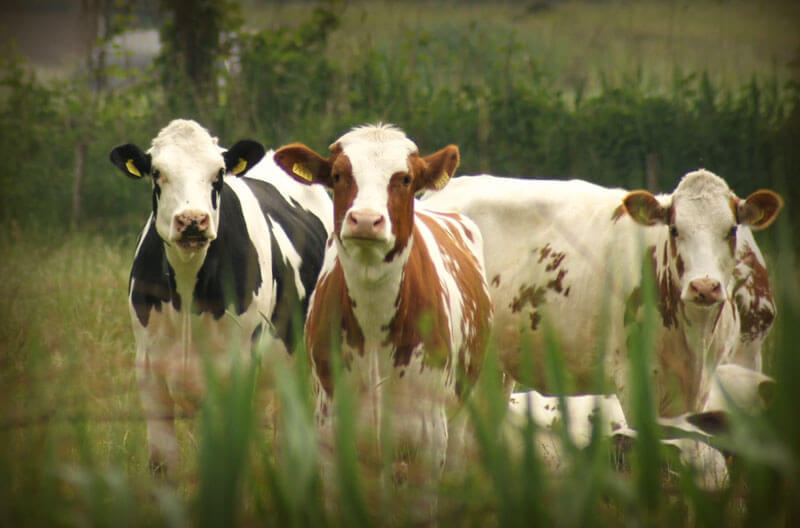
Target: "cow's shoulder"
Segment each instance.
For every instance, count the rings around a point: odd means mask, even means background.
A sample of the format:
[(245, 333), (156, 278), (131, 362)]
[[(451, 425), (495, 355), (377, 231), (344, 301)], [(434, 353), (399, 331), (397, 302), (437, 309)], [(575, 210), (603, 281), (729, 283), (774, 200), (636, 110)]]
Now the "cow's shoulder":
[[(307, 348), (314, 363), (316, 373), (322, 386), (328, 394), (332, 393), (332, 374), (331, 355), (341, 351), (341, 347), (347, 346), (350, 351), (364, 355), (365, 339), (354, 312), (354, 303), (349, 294), (342, 266), (335, 254), (335, 245), (331, 245), (327, 256), (326, 265), (321, 273), (311, 298), (309, 311), (305, 327), (305, 336)], [(349, 358), (343, 356), (346, 365)]]
[(156, 230), (154, 219), (151, 215), (140, 237), (131, 268), (129, 283), (129, 300), (141, 325), (147, 327), (151, 309), (161, 310), (162, 303), (171, 303), (176, 310), (181, 310), (181, 299), (176, 289), (175, 274), (167, 259), (163, 242)]
[(270, 182), (261, 179), (245, 178), (244, 181), (257, 200), (266, 221), (270, 234), (272, 275), (276, 289), (275, 293), (276, 303), (271, 317), (273, 326), (280, 337), (285, 340), (289, 349), (293, 348), (294, 338), (302, 332), (302, 326), (292, 327), (292, 321), (300, 321), (307, 310), (309, 293), (313, 290), (324, 258), (325, 244), (328, 232), (317, 212), (308, 208), (291, 194)]

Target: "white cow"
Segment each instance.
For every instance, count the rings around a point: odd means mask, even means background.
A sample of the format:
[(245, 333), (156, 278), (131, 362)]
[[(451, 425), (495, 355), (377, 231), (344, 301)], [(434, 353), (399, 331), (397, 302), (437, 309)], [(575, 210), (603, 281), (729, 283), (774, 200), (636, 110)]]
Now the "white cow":
[(475, 221), (484, 235), (487, 276), (496, 310), (494, 332), (504, 370), (516, 379), (526, 379), (525, 364), (530, 367), (529, 385), (548, 390), (543, 368), (546, 332), (552, 331), (579, 392), (588, 392), (599, 360), (603, 360), (612, 387), (626, 410), (630, 409), (630, 380), (627, 338), (631, 327), (641, 319), (643, 265), (655, 276), (658, 325), (653, 370), (660, 414), (672, 415), (703, 410), (709, 394), (712, 373), (717, 365), (733, 361), (760, 369), (760, 345), (774, 318), (775, 310), (763, 261), (749, 230), (768, 227), (783, 204), (779, 196), (768, 190), (757, 191), (744, 200), (737, 197), (722, 179), (703, 169), (687, 174), (672, 194), (654, 196), (647, 192), (605, 188), (582, 181), (544, 181), (480, 176), (455, 178), (447, 188), (426, 197), (423, 203), (464, 213)]
[(114, 148), (110, 155), (111, 161), (130, 178), (151, 178), (153, 207), (136, 248), (129, 283), (129, 306), (137, 350), (137, 377), (146, 416), (151, 467), (158, 471), (171, 471), (178, 463), (178, 448), (173, 425), (176, 404), (191, 414), (205, 387), (204, 359), (210, 357), (222, 376), (233, 361), (248, 361), (252, 342), (262, 335), (279, 348), (292, 349), (293, 337), (301, 332), (305, 310), (323, 260), (325, 239), (330, 231), (331, 201), (322, 189), (311, 189), (295, 182), (274, 165), (271, 155), (260, 163), (265, 148), (252, 140), (240, 141), (226, 151), (195, 121), (174, 120), (161, 130), (146, 153), (131, 143)]

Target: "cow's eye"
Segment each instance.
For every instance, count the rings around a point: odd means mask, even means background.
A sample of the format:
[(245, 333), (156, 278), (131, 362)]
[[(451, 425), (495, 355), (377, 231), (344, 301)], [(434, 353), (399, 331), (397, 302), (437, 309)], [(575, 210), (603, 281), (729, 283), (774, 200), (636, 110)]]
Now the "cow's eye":
[(333, 175), (333, 182), (335, 183), (339, 183), (340, 179), (341, 179), (340, 174), (341, 173), (335, 172)]
[(403, 185), (407, 186), (410, 185), (411, 181), (411, 179), (410, 175), (405, 175), (402, 180)]
[(733, 225), (729, 230), (726, 235), (726, 239), (733, 239), (736, 237), (737, 231), (737, 227), (739, 226)]
[(675, 225), (671, 225), (669, 229), (670, 229), (670, 234), (673, 238), (677, 238), (679, 234), (678, 231), (677, 227)]

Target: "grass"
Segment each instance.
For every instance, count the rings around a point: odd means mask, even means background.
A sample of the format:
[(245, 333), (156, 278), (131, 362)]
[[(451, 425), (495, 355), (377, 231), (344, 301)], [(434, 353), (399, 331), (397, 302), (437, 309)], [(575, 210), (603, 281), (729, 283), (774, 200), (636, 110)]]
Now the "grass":
[[(383, 523), (390, 514), (404, 520), (393, 493), (373, 494), (379, 484), (368, 473), (356, 478), (354, 440), (350, 427), (339, 429), (337, 457), (345, 472), (339, 515), (329, 516), (323, 507), (307, 380), (303, 362), (275, 377), (283, 411), (278, 451), (252, 390), (263, 381), (265, 366), (238, 369), (234, 384), (211, 383), (205, 406), (196, 417), (178, 422), (182, 467), (173, 484), (152, 477), (148, 470), (144, 423), (133, 373), (133, 344), (125, 297), (129, 261), (136, 239), (129, 234), (114, 238), (81, 233), (66, 235), (9, 227), (10, 236), (0, 242), (0, 296), (3, 300), (0, 323), (0, 526), (52, 525), (177, 526), (201, 525), (364, 526)], [(798, 520), (800, 424), (796, 414), (798, 358), (793, 349), (800, 335), (794, 323), (800, 314), (800, 276), (793, 252), (782, 251), (772, 261), (780, 313), (768, 355), (778, 381), (774, 408), (760, 420), (744, 419), (727, 445), (741, 454), (733, 468), (731, 489), (714, 494), (697, 489), (690, 473), (673, 464), (673, 474), (665, 474), (654, 439), (641, 443), (631, 462), (631, 472), (612, 470), (607, 441), (598, 437), (584, 452), (564, 443), (566, 467), (555, 475), (546, 470), (533, 439), (536, 430), (532, 422), (501, 436), (505, 410), (494, 362), (489, 360), (479, 392), (486, 397), (467, 410), (476, 431), (476, 445), (464, 475), (449, 475), (440, 486), (440, 523), (444, 526), (530, 525), (595, 526), (614, 524), (668, 526), (690, 522), (700, 526), (791, 525)], [(564, 369), (555, 345), (548, 352), (547, 370), (563, 381)], [(778, 226), (779, 240), (791, 240), (786, 220)], [(349, 394), (339, 395), (344, 414), (354, 405)], [(636, 389), (642, 398), (651, 389), (641, 382)], [(639, 423), (653, 423), (644, 409)], [(647, 369), (645, 354), (634, 368)]]

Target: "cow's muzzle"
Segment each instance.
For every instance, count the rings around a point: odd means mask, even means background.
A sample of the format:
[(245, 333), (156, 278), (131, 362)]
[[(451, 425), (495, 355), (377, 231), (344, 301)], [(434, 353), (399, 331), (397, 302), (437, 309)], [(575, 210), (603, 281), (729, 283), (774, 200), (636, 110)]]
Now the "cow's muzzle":
[(180, 247), (190, 250), (198, 250), (205, 246), (210, 240), (208, 229), (210, 225), (210, 216), (206, 213), (195, 211), (191, 211), (175, 215), (174, 220), (174, 228), (179, 237), (176, 242)]
[(710, 306), (722, 302), (724, 299), (721, 283), (717, 280), (706, 277), (707, 278), (696, 279), (692, 280), (689, 284), (688, 292), (690, 301), (696, 304)]

